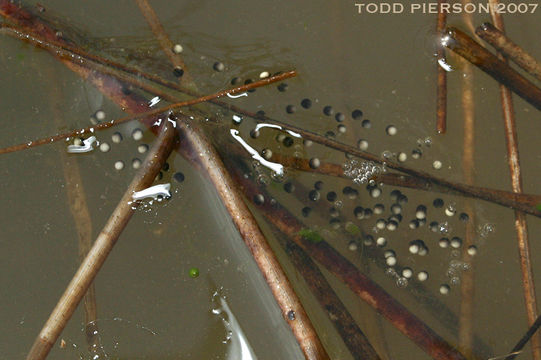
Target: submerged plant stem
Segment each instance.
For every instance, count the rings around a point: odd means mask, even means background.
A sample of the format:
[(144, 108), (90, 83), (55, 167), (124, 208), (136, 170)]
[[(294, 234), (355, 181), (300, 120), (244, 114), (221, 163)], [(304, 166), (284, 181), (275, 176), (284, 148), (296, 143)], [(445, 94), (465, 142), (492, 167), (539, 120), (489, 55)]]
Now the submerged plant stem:
[[(537, 195), (518, 193), (458, 183), (452, 183), (455, 187), (444, 186), (436, 182), (431, 181), (431, 177), (427, 178), (405, 175), (397, 173), (388, 172), (383, 174), (378, 174), (374, 181), (388, 185), (403, 187), (426, 191), (430, 191), (455, 195), (470, 197), (487, 201), (507, 207), (515, 209), (537, 217), (541, 217), (541, 211), (536, 208), (537, 204), (541, 204), (541, 195)], [(345, 177), (343, 169), (340, 165), (322, 161), (317, 170), (310, 167), (309, 160), (301, 158), (294, 158), (274, 153), (271, 158), (272, 161), (297, 170), (319, 173), (324, 175), (338, 177)], [(454, 188), (460, 188), (463, 191), (459, 191)]]
[(142, 13), (159, 43), (163, 51), (177, 71), (182, 71), (182, 74), (179, 80), (181, 84), (186, 85), (195, 90), (197, 88), (187, 72), (187, 68), (181, 56), (173, 51), (173, 47), (174, 45), (168, 36), (159, 20), (159, 19), (152, 7), (147, 0), (135, 0)]
[(534, 76), (541, 81), (541, 63), (510, 39), (501, 31), (489, 22), (483, 24), (476, 29), (476, 34), (484, 40), (491, 44), (492, 46), (507, 58), (508, 58), (514, 62), (533, 76)]
[(289, 325), (301, 348), (307, 360), (325, 359), (329, 358), (314, 329), (302, 305), (252, 214), (242, 199), (242, 195), (226, 170), (219, 156), (213, 146), (193, 123), (188, 125), (189, 119), (184, 115), (178, 114), (181, 118), (179, 125), (181, 132), (181, 152), (206, 175), (216, 189), (221, 200), (230, 215), (232, 220), (262, 273), (282, 312), (283, 318)]
[(161, 132), (146, 158), (141, 168), (135, 176), (122, 198), (95, 241), (92, 247), (67, 287), (34, 343), (27, 356), (26, 360), (39, 360), (45, 358), (58, 338), (92, 282), (133, 214), (140, 202), (131, 200), (134, 193), (150, 186), (161, 169), (172, 149), (175, 137), (175, 130), (169, 122), (164, 122)]
[[(436, 130), (438, 134), (442, 134), (446, 132), (447, 126), (447, 71), (440, 65), (439, 61), (445, 61), (445, 52), (442, 45), (438, 43), (437, 54), (437, 91), (436, 89), (437, 97), (437, 108), (436, 113), (437, 117)], [(439, 37), (443, 32), (446, 26), (446, 19), (447, 17), (445, 12), (439, 11), (437, 17), (436, 35)], [(448, 2), (445, 0), (438, 0), (438, 9), (441, 8), (441, 4)]]
[[(303, 227), (302, 223), (298, 220), (279, 204), (271, 204), (268, 200), (259, 205), (265, 218), (304, 250), (315, 260), (342, 281), (361, 299), (367, 303), (388, 320), (401, 332), (431, 356), (435, 359), (443, 360), (456, 359), (465, 359), (463, 355), (432, 330), (422, 321), (392, 297), (382, 288), (362, 273), (348, 260), (322, 239), (316, 242), (306, 239), (301, 235)], [(247, 197), (252, 199), (261, 192), (253, 183), (246, 180), (239, 170), (234, 173), (236, 180), (242, 187)]]
[(536, 86), (524, 77), (488, 51), (464, 33), (456, 28), (450, 27), (445, 32), (445, 46), (466, 59), (492, 77), (497, 81), (507, 87), (539, 110), (541, 110), (541, 89)]
[[(163, 107), (148, 111), (140, 111), (133, 115), (127, 116), (110, 121), (75, 130), (45, 138), (39, 139), (25, 143), (11, 146), (0, 149), (0, 154), (8, 153), (23, 150), (42, 145), (53, 143), (71, 137), (92, 133), (95, 131), (103, 130), (129, 121), (150, 118), (156, 115), (180, 108), (208, 101), (216, 98), (225, 96), (228, 94), (232, 95), (245, 92), (247, 90), (259, 87), (288, 78), (296, 76), (296, 71), (289, 71), (284, 73), (242, 86), (220, 91), (216, 93), (198, 98), (176, 103)], [(127, 109), (141, 108), (140, 106), (134, 107), (132, 106)]]
[(363, 360), (379, 360), (380, 358), (364, 334), (336, 294), (315, 263), (305, 252), (302, 248), (290, 240), (285, 235), (281, 235), (279, 240), (286, 253), (296, 268), (303, 277), (310, 289), (312, 293), (317, 299), (324, 312), (326, 313), (352, 355), (354, 359)]
[[(525, 214), (519, 211), (515, 211), (515, 226), (517, 237), (522, 278), (523, 293), (528, 321), (528, 325), (533, 325), (538, 317), (538, 313), (531, 258), (527, 224)], [(507, 148), (507, 155), (513, 192), (518, 193), (522, 193), (522, 180), (518, 144), (518, 137), (516, 129), (514, 106), (511, 92), (504, 84), (500, 84), (500, 91), (505, 133)], [(539, 334), (531, 338), (533, 360), (541, 360), (541, 339)], [(502, 15), (492, 11), (492, 19), (496, 27), (504, 34), (504, 25)], [(494, 9), (499, 2), (498, 0), (489, 0)], [(508, 63), (502, 54), (497, 54), (501, 62)]]

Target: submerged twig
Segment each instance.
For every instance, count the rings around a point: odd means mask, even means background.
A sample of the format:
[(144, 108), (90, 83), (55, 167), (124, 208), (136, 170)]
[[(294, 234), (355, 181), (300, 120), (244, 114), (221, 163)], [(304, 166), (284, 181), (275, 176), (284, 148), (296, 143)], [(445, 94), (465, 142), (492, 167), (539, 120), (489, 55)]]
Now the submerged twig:
[[(472, 358), (475, 342), (474, 330), (475, 284), (475, 258), (469, 254), (469, 252), (474, 243), (475, 235), (475, 224), (476, 220), (473, 209), (472, 201), (466, 200), (464, 205), (465, 211), (470, 216), (470, 220), (465, 224), (465, 232), (464, 243), (462, 247), (462, 261), (469, 266), (469, 270), (463, 273), (460, 288), (460, 304), (459, 315), (458, 344), (461, 351), (467, 358)], [(463, 76), (461, 77), (462, 91), (461, 101), (462, 105), (463, 121), (463, 139), (462, 170), (465, 183), (471, 186), (475, 183), (474, 178), (475, 130), (474, 88), (473, 77), (473, 66), (463, 58), (461, 58)], [(473, 27), (472, 15), (465, 13), (462, 17), (469, 27)], [(468, 0), (463, 0), (464, 7)]]
[(182, 120), (179, 124), (182, 145), (181, 149), (186, 157), (203, 170), (216, 189), (231, 218), (267, 282), (282, 312), (283, 317), (289, 325), (307, 359), (328, 359), (328, 356), (321, 343), (304, 309), (282, 269), (277, 259), (251, 213), (243, 201), (241, 193), (233, 182), (229, 174), (225, 169), (214, 147), (196, 127), (195, 124), (187, 124), (185, 115), (179, 115)]
[[(442, 45), (438, 43), (437, 54), (437, 92), (436, 90), (437, 98), (437, 106), (436, 113), (437, 117), (436, 130), (438, 134), (442, 134), (446, 132), (447, 124), (447, 70), (443, 67), (446, 62), (445, 57), (445, 52)], [(443, 32), (446, 26), (446, 13), (442, 11), (438, 11), (437, 18), (436, 35), (440, 36)], [(442, 3), (446, 3), (446, 0), (438, 0), (438, 9), (441, 9)], [(445, 63), (443, 65), (439, 62)]]
[(124, 228), (140, 203), (132, 199), (133, 193), (150, 186), (161, 169), (173, 147), (175, 131), (171, 122), (164, 122), (160, 135), (149, 152), (141, 168), (135, 176), (122, 198), (95, 241), (91, 249), (67, 287), (34, 343), (27, 356), (27, 360), (37, 360), (45, 358), (54, 344), (100, 269)]
[[(328, 244), (325, 240), (311, 241), (304, 238), (301, 235), (304, 225), (279, 204), (265, 201), (258, 205), (266, 219), (303, 249), (314, 259), (346, 284), (358, 297), (366, 302), (388, 320), (401, 332), (435, 359), (447, 360), (452, 359), (465, 359), (463, 355), (432, 330), (423, 322), (392, 297), (379, 286), (359, 271), (355, 266)], [(241, 184), (246, 196), (251, 199), (255, 198), (257, 194), (263, 193), (266, 199), (269, 195), (257, 188), (252, 182), (245, 181), (242, 173), (238, 169), (234, 172), (235, 180)]]
[[(428, 178), (409, 176), (397, 173), (387, 172), (388, 173), (379, 174), (373, 179), (377, 182), (393, 186), (405, 187), (419, 190), (436, 192), (469, 197), (483, 200), (518, 210), (537, 217), (541, 217), (541, 211), (535, 207), (541, 203), (541, 195), (526, 194), (481, 187), (466, 184), (456, 183), (452, 183), (463, 191), (457, 190), (451, 187), (442, 185), (432, 181)], [(332, 163), (322, 161), (319, 167), (315, 169), (310, 167), (309, 160), (302, 158), (296, 158), (283, 156), (274, 152), (270, 160), (291, 168), (303, 171), (308, 171), (330, 176), (341, 177), (346, 178), (342, 166)]]
[(523, 348), (537, 331), (541, 325), (541, 316), (538, 316), (538, 317), (528, 330), (512, 349), (509, 356), (505, 357), (505, 360), (511, 360), (515, 359), (516, 355), (520, 354), (521, 353)]
[(135, 0), (142, 13), (159, 43), (162, 50), (166, 55), (174, 67), (174, 71), (179, 77), (179, 83), (187, 85), (194, 90), (197, 88), (187, 72), (186, 66), (181, 56), (174, 51), (174, 45), (167, 35), (154, 10), (147, 0)]
[[(11, 146), (0, 149), (0, 154), (8, 153), (23, 150), (42, 145), (53, 143), (70, 137), (79, 136), (97, 131), (102, 130), (130, 121), (144, 119), (176, 109), (204, 102), (221, 97), (245, 92), (252, 89), (270, 84), (279, 81), (296, 76), (296, 71), (292, 70), (284, 73), (260, 80), (256, 82), (225, 90), (220, 91), (216, 93), (198, 98), (176, 103), (163, 107), (148, 111), (139, 112), (135, 115), (127, 116), (106, 122), (75, 130), (45, 138), (39, 139), (25, 143)], [(134, 109), (133, 105), (127, 109)], [(141, 110), (139, 104), (136, 108)]]
[[(83, 183), (77, 156), (69, 156), (64, 148), (60, 148), (60, 158), (66, 186), (65, 186), (69, 209), (75, 224), (76, 231), (78, 238), (79, 262), (82, 263), (92, 246), (92, 222), (87, 202)], [(99, 357), (103, 357), (104, 355), (97, 324), (97, 303), (94, 283), (91, 283), (86, 291), (83, 302), (84, 306), (84, 326), (87, 343), (90, 353)], [(56, 125), (60, 126), (64, 123), (63, 113), (59, 106), (62, 97), (61, 90), (57, 82), (52, 81), (51, 88), (51, 95), (53, 98), (51, 102)], [(51, 79), (55, 76), (51, 72)]]
[(490, 23), (487, 22), (478, 27), (475, 32), (480, 37), (492, 45), (497, 50), (507, 58), (511, 60), (533, 76), (534, 76), (541, 81), (541, 63), (536, 60), (536, 59), (506, 36), (505, 34)]
[(456, 53), (463, 57), (499, 82), (507, 87), (539, 110), (541, 110), (541, 89), (536, 86), (524, 77), (488, 51), (464, 33), (456, 28), (450, 27), (445, 31), (445, 35), (442, 40), (444, 45)]
[[(528, 236), (528, 231), (526, 219), (526, 215), (519, 211), (515, 211), (515, 226), (517, 237), (522, 278), (523, 294), (525, 302), (528, 324), (531, 325), (535, 322), (538, 315), (535, 287), (533, 277), (533, 270), (530, 253), (531, 253)], [(521, 193), (523, 190), (518, 145), (514, 107), (511, 92), (504, 84), (500, 84), (500, 91), (505, 133), (507, 148), (507, 156), (510, 173), (513, 193)], [(532, 338), (532, 354), (534, 360), (541, 360), (541, 339), (538, 335)], [(491, 14), (495, 25), (502, 33), (505, 31), (502, 15), (493, 11)], [(498, 0), (488, 0), (493, 5), (492, 9), (496, 8), (499, 2)], [(502, 62), (507, 63), (502, 54), (498, 54), (498, 57)]]
[(318, 301), (339, 334), (352, 355), (354, 359), (372, 360), (376, 360), (380, 359), (376, 352), (363, 332), (355, 322), (340, 299), (338, 297), (317, 266), (310, 257), (306, 254), (302, 248), (284, 236), (278, 236), (279, 240), (282, 246), (299, 273), (301, 274), (311, 291)]

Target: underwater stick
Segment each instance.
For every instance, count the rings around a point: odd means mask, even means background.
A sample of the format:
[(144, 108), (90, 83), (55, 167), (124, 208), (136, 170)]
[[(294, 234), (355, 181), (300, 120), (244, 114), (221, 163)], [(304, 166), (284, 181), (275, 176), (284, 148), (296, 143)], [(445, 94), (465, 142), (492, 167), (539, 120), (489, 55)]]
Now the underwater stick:
[[(437, 105), (436, 114), (437, 119), (436, 128), (436, 132), (443, 135), (446, 131), (447, 125), (447, 71), (440, 62), (446, 63), (445, 56), (445, 52), (442, 45), (440, 44), (437, 49), (437, 72), (436, 107)], [(438, 10), (437, 19), (436, 34), (438, 35), (442, 33), (446, 26), (446, 13)], [(437, 9), (440, 9), (442, 3), (446, 3), (446, 0), (438, 0), (439, 5)]]
[(541, 63), (539, 62), (521, 47), (508, 38), (503, 32), (490, 23), (486, 22), (479, 26), (475, 31), (478, 36), (490, 44), (503, 55), (514, 62), (530, 74), (540, 80), (541, 80)]
[[(382, 288), (362, 273), (348, 260), (334, 249), (323, 238), (316, 241), (305, 239), (302, 235), (303, 224), (278, 203), (271, 203), (266, 201), (258, 206), (267, 220), (285, 234), (315, 260), (347, 285), (358, 297), (366, 302), (388, 320), (401, 332), (431, 356), (435, 359), (445, 360), (454, 359), (465, 359), (463, 355), (432, 330), (426, 324), (393, 298)], [(233, 176), (242, 188), (247, 198), (254, 199), (255, 195), (262, 193), (262, 190), (257, 188), (255, 184), (246, 180), (241, 172), (236, 167)], [(263, 191), (267, 198), (271, 197)]]
[[(525, 214), (519, 211), (515, 211), (515, 230), (516, 230), (524, 298), (528, 323), (530, 325), (534, 324), (538, 315), (537, 303), (533, 273), (527, 223)], [(501, 105), (503, 115), (505, 136), (507, 147), (507, 157), (511, 180), (512, 190), (516, 193), (522, 193), (523, 189), (518, 146), (518, 138), (516, 126), (514, 107), (511, 91), (503, 84), (500, 84)], [(537, 335), (532, 337), (532, 355), (534, 360), (541, 360), (541, 339), (538, 333)], [(501, 14), (493, 11), (491, 14), (495, 26), (503, 33), (505, 32), (503, 18)], [(494, 9), (498, 4), (499, 0), (489, 0)], [(507, 60), (499, 52), (498, 59), (507, 64)]]
[(541, 111), (541, 89), (535, 85), (484, 48), (463, 32), (453, 27), (448, 27), (441, 39), (443, 45), (460, 55), (492, 77), (497, 81), (505, 85), (512, 91), (528, 102), (537, 109)]
[(46, 357), (91, 284), (140, 202), (132, 200), (133, 193), (149, 187), (155, 179), (172, 150), (176, 132), (172, 124), (168, 121), (164, 121), (160, 134), (149, 152), (141, 168), (137, 173), (115, 209), (95, 241), (92, 247), (67, 287), (35, 341), (26, 358), (28, 360), (40, 360)]

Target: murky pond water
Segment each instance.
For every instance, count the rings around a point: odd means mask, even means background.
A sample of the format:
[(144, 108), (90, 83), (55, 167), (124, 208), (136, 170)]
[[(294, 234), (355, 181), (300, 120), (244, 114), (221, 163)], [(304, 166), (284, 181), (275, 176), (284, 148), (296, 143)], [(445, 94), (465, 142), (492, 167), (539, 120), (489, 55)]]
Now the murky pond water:
[[(303, 1), (243, 1), (155, 1), (151, 3), (172, 41), (182, 44), (187, 70), (201, 92), (210, 93), (231, 86), (233, 78), (256, 80), (263, 71), (275, 72), (296, 69), (300, 75), (283, 85), (275, 84), (229, 102), (253, 112), (262, 111), (273, 118), (380, 155), (405, 153), (404, 165), (453, 181), (466, 182), (462, 163), (464, 134), (461, 95), (462, 64), (450, 56), (448, 132), (444, 135), (435, 134), (436, 60), (433, 54), (436, 15), (419, 13), (386, 14), (359, 14), (353, 2)], [(251, 350), (245, 359), (298, 359), (303, 357), (271, 294), (211, 184), (176, 152), (170, 159), (159, 183), (171, 183), (172, 199), (140, 209), (128, 225), (97, 278), (98, 328), (106, 359), (237, 359), (243, 343)], [(456, 345), (462, 281), (474, 272), (473, 329), (476, 339), (474, 351), (482, 359), (506, 354), (527, 329), (513, 211), (484, 201), (385, 185), (375, 188), (344, 178), (288, 169), (278, 182), (264, 166), (254, 164), (244, 153), (245, 174), (346, 257), (451, 344)], [(109, 150), (67, 155), (63, 142), (0, 156), (2, 183), (0, 227), (1, 295), (0, 359), (23, 358), (78, 266), (77, 230), (68, 203), (64, 166), (78, 165), (95, 237), (125, 190), (155, 136), (135, 121), (96, 134), (99, 142), (109, 144)], [(90, 125), (91, 116), (110, 120), (124, 115), (118, 107), (43, 50), (2, 35), (0, 61), (2, 122), (0, 148)], [(65, 37), (75, 37), (87, 51), (109, 57), (174, 81), (174, 73), (134, 1), (71, 2), (42, 0), (45, 18), (56, 20)], [(510, 185), (497, 82), (474, 69), (475, 132), (474, 183), (479, 186), (509, 190)], [(232, 121), (233, 114), (209, 105), (203, 108), (222, 123), (206, 125), (222, 156), (232, 158), (236, 144), (230, 134), (232, 128), (257, 151), (360, 167), (340, 152), (317, 144), (311, 145), (276, 129), (261, 128), (259, 138), (249, 136), (257, 123), (245, 117), (239, 125)], [(329, 272), (322, 270), (383, 359), (422, 359), (430, 357), (360, 300)], [(264, 212), (254, 205), (254, 212), (300, 295), (332, 359), (353, 359), (334, 327), (276, 242), (276, 231), (264, 220)], [(538, 111), (518, 97), (514, 97), (525, 193), (536, 193), (539, 169), (538, 138), (541, 128)], [(84, 331), (84, 312), (78, 309), (61, 336), (66, 346), (54, 346), (50, 359), (89, 359)], [(518, 14), (505, 17), (508, 35), (537, 58), (541, 58), (541, 49), (535, 40), (541, 12)], [(536, 277), (540, 265), (539, 220), (528, 216), (532, 262)], [(460, 15), (452, 15), (448, 23), (467, 30)], [(475, 15), (474, 25), (490, 20), (489, 14)], [(466, 224), (472, 225), (473, 237), (466, 241)], [(462, 258), (463, 247), (470, 247), (469, 259)], [(520, 358), (529, 359), (532, 353), (528, 347)], [(216, 61), (225, 65), (216, 72)], [(195, 268), (200, 276), (189, 276)]]

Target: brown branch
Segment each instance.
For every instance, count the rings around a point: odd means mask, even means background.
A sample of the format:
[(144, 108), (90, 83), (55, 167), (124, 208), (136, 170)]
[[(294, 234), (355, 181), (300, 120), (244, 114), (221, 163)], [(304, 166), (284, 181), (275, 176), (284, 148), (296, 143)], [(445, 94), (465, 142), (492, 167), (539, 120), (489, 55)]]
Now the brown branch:
[(455, 28), (451, 27), (446, 30), (443, 40), (444, 45), (470, 62), (479, 68), (499, 82), (507, 87), (539, 110), (541, 110), (541, 89), (536, 86), (505, 63), (489, 52), (463, 32)]
[[(298, 132), (305, 138), (340, 151), (354, 155), (364, 159), (378, 163), (384, 162), (380, 158), (347, 145), (322, 136), (296, 127), (271, 118), (253, 113), (214, 98), (209, 98), (208, 101), (227, 109), (252, 118), (259, 122), (265, 122), (278, 125), (286, 129)], [(490, 194), (489, 189), (483, 189), (480, 194), (467, 186), (460, 184), (454, 184), (446, 180), (433, 177), (429, 174), (414, 170), (395, 163), (386, 162), (387, 166), (406, 173), (412, 174), (413, 176), (430, 182), (432, 186), (440, 186), (467, 196), (478, 197), (488, 201), (492, 201), (505, 206), (513, 207), (530, 214), (537, 216), (541, 216), (541, 211), (534, 209), (538, 202), (529, 207), (517, 205), (513, 203), (513, 199), (498, 201), (498, 195)], [(6, 148), (0, 149), (0, 153), (16, 151), (64, 139), (64, 138), (78, 135), (82, 130), (79, 130), (68, 133)], [(140, 108), (142, 101), (136, 101), (129, 104), (122, 104), (126, 101), (121, 93), (121, 89), (118, 85), (116, 92), (110, 96), (115, 101), (125, 108)], [(84, 130), (86, 132), (93, 128), (97, 130), (112, 126), (114, 124), (104, 123), (93, 127), (89, 127)], [(191, 95), (197, 94), (186, 89), (181, 89), (175, 84), (168, 84), (173, 88)], [(178, 106), (185, 106), (197, 103), (194, 99), (182, 103), (178, 103)], [(102, 86), (103, 81), (92, 81), (105, 92), (110, 91)], [(118, 123), (125, 121), (136, 119), (132, 117), (127, 117), (115, 121)], [(107, 64), (107, 61), (100, 59), (103, 63)], [(84, 77), (84, 72), (79, 74)], [(258, 82), (249, 85), (259, 84)], [(139, 116), (144, 117), (145, 113)], [(88, 55), (81, 54), (84, 57)], [(153, 114), (152, 111), (147, 114)], [(232, 94), (233, 90), (228, 93)], [(163, 110), (163, 108), (157, 110)]]
[[(69, 156), (64, 148), (60, 148), (60, 160), (64, 176), (67, 199), (70, 212), (74, 221), (78, 236), (79, 258), (79, 262), (82, 263), (92, 246), (92, 221), (88, 207), (80, 169), (77, 160), (77, 156)], [(90, 283), (84, 297), (84, 317), (85, 331), (88, 348), (91, 354), (100, 357), (104, 357), (103, 348), (100, 339), (97, 323), (97, 303), (94, 283)], [(60, 108), (61, 101), (62, 97), (61, 90), (57, 81), (51, 80), (50, 85), (52, 99), (51, 103), (52, 111), (54, 115), (56, 125), (61, 126), (64, 122), (63, 113)], [(50, 78), (55, 79), (54, 73), (50, 70)]]
[[(474, 216), (473, 205), (471, 201), (465, 201), (465, 212), (470, 215), (470, 220), (466, 224), (464, 242), (462, 249), (462, 261), (469, 265), (469, 270), (463, 273), (460, 285), (460, 302), (458, 336), (458, 344), (461, 351), (466, 357), (471, 358), (475, 347), (474, 324), (475, 292), (475, 258), (470, 255), (468, 251), (474, 243), (475, 235), (475, 227), (476, 217)], [(473, 66), (463, 58), (461, 58), (463, 76), (461, 77), (462, 91), (461, 97), (463, 117), (463, 141), (462, 170), (465, 183), (473, 187), (474, 181), (475, 125)], [(463, 13), (463, 18), (468, 27), (473, 28), (472, 14)], [(463, 0), (463, 5), (467, 4), (467, 0)]]
[(506, 36), (503, 32), (499, 30), (493, 25), (487, 22), (478, 27), (475, 32), (478, 36), (490, 44), (499, 52), (507, 58), (511, 60), (533, 76), (534, 76), (541, 81), (541, 63), (539, 62), (532, 56)]
[(161, 133), (146, 158), (140, 170), (135, 176), (119, 203), (95, 241), (92, 247), (69, 284), (34, 343), (27, 356), (26, 360), (44, 360), (75, 310), (109, 254), (121, 233), (129, 221), (139, 203), (138, 201), (133, 201), (132, 196), (134, 192), (139, 191), (150, 186), (161, 169), (173, 147), (175, 132), (173, 126), (168, 122), (164, 122)]
[[(436, 113), (437, 117), (436, 130), (438, 134), (442, 134), (446, 132), (447, 124), (447, 71), (440, 65), (439, 61), (445, 61), (445, 52), (443, 46), (440, 44), (437, 49), (437, 91), (437, 108)], [(438, 11), (436, 31), (437, 36), (440, 36), (443, 32), (446, 26), (446, 12)], [(438, 9), (440, 9), (442, 3), (446, 3), (446, 0), (438, 0)]]
[(188, 86), (194, 90), (198, 89), (197, 88), (187, 72), (187, 68), (181, 56), (173, 51), (174, 44), (172, 42), (169, 38), (152, 7), (147, 0), (135, 0), (142, 13), (159, 43), (163, 51), (166, 55), (171, 63), (177, 71), (182, 71), (182, 75), (179, 79), (180, 83)]
[[(396, 328), (435, 359), (466, 359), (460, 353), (419, 319), (393, 298), (379, 286), (359, 271), (355, 266), (323, 240), (314, 242), (303, 238), (300, 233), (304, 225), (279, 204), (272, 204), (266, 200), (262, 205), (258, 205), (266, 219), (275, 226), (310, 255), (314, 259), (345, 283), (358, 297), (366, 302), (393, 324)], [(246, 196), (251, 199), (263, 192), (250, 182), (243, 181), (243, 175), (238, 171), (233, 174), (237, 182), (241, 185)]]
[[(537, 217), (541, 217), (541, 211), (535, 207), (541, 203), (541, 195), (535, 195), (512, 192), (458, 183), (452, 183), (453, 187), (443, 185), (437, 182), (432, 180), (432, 177), (422, 177), (410, 176), (388, 172), (383, 174), (379, 174), (374, 180), (387, 185), (405, 187), (420, 190), (437, 192), (470, 197), (487, 201), (507, 207), (522, 211), (526, 213)], [(319, 167), (315, 169), (311, 168), (307, 159), (284, 156), (277, 153), (273, 153), (271, 160), (288, 167), (303, 171), (307, 171), (332, 176), (346, 178), (343, 169), (340, 165), (322, 161)]]
[[(242, 205), (238, 202), (239, 196), (235, 201), (235, 193), (228, 188), (229, 183), (222, 182), (224, 178), (227, 179), (227, 174), (220, 174), (220, 168), (216, 167), (206, 169), (216, 182), (217, 189), (230, 213), (236, 213), (231, 216), (253, 254), (278, 302), (282, 306), (283, 314), (293, 331), (307, 359), (327, 359), (328, 357), (302, 307), (277, 264), (273, 255), (260, 232), (258, 236), (259, 229), (249, 212), (241, 211)], [(125, 109), (133, 113), (146, 111), (135, 118), (148, 118), (149, 114), (154, 115), (165, 110), (170, 110), (179, 106), (174, 104), (168, 107), (147, 112), (148, 107), (139, 105), (131, 100), (135, 94), (120, 94), (121, 84), (113, 80), (109, 83), (103, 83), (101, 74), (95, 74), (98, 79), (95, 83), (101, 91), (107, 94), (111, 92), (119, 96), (113, 99), (119, 104), (126, 104)], [(20, 24), (28, 25), (26, 19), (31, 19), (29, 27), (39, 29), (41, 23), (34, 24), (34, 18), (23, 10), (10, 4), (0, 1), (0, 12), (13, 18)], [(221, 96), (243, 92), (253, 88), (256, 82), (231, 90), (224, 91), (204, 99), (187, 101), (182, 104), (193, 104)], [(255, 87), (297, 75), (293, 70), (289, 72), (264, 79)], [(191, 129), (184, 126), (185, 133), (195, 146), (199, 146), (203, 144), (196, 133)], [(198, 152), (205, 164), (210, 163), (218, 166), (216, 160), (208, 157), (207, 147)], [(69, 67), (85, 78), (85, 72), (76, 66), (71, 66), (68, 62)], [(36, 345), (36, 352), (47, 345)], [(145, 125), (150, 126), (154, 120), (146, 120)], [(129, 121), (127, 117), (119, 120)]]
[[(532, 263), (531, 261), (526, 214), (515, 210), (515, 226), (517, 238), (522, 277), (523, 294), (525, 302), (528, 324), (530, 327), (536, 321), (538, 314)], [(522, 193), (522, 181), (520, 164), (514, 107), (511, 92), (505, 85), (500, 84), (500, 91), (505, 133), (507, 148), (507, 156), (510, 173), (513, 193)], [(541, 339), (538, 334), (532, 338), (532, 354), (534, 360), (541, 360)], [(496, 27), (504, 34), (504, 25), (502, 15), (492, 11), (492, 19)], [(493, 10), (497, 5), (499, 0), (489, 0)], [(505, 63), (507, 62), (502, 54), (498, 54), (498, 58)]]
[[(224, 96), (228, 94), (232, 95), (245, 92), (250, 89), (263, 86), (292, 77), (298, 74), (293, 70), (245, 85), (225, 90), (198, 98), (176, 103), (163, 107), (147, 111), (146, 101), (144, 101), (144, 108), (140, 103), (135, 106), (129, 103), (126, 109), (138, 109), (130, 112), (138, 114), (127, 116), (107, 122), (94, 125), (81, 129), (69, 131), (65, 133), (20, 144), (0, 149), (0, 154), (8, 153), (23, 150), (42, 145), (53, 143), (70, 137), (79, 136), (97, 131), (106, 129), (129, 121), (136, 120), (152, 119), (153, 116), (183, 107), (189, 106), (204, 102)], [(95, 73), (94, 77), (99, 82), (98, 87), (103, 91), (109, 91), (111, 84), (104, 86), (104, 82)], [(120, 103), (127, 103), (124, 99)], [(151, 122), (147, 121), (151, 126)]]
[(184, 156), (197, 165), (210, 180), (231, 217), (231, 218), (267, 282), (282, 312), (283, 317), (289, 325), (307, 359), (329, 359), (304, 309), (281, 267), (277, 259), (251, 213), (242, 199), (242, 195), (225, 169), (215, 149), (193, 122), (188, 124), (189, 119), (185, 115), (179, 114), (182, 121), (178, 123), (181, 131), (181, 150)]
[(312, 292), (329, 318), (335, 328), (338, 332), (354, 359), (373, 360), (381, 359), (380, 358), (362, 331), (358, 326), (321, 272), (317, 266), (302, 248), (284, 236), (279, 236), (278, 238), (286, 253), (297, 270), (303, 277)]

